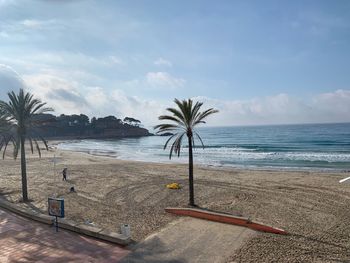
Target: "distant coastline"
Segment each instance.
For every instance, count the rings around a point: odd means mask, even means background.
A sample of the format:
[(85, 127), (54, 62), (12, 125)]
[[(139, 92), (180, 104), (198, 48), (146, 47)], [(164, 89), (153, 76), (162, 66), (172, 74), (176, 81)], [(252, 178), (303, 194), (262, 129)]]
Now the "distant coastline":
[(57, 116), (50, 114), (41, 114), (36, 116), (37, 127), (37, 131), (44, 138), (52, 140), (99, 139), (133, 138), (136, 137), (152, 136), (153, 134), (146, 129), (142, 127), (141, 121), (130, 117), (126, 117), (122, 120), (114, 116), (110, 116), (99, 118), (93, 117), (90, 121), (89, 117), (83, 114), (77, 115), (63, 115)]

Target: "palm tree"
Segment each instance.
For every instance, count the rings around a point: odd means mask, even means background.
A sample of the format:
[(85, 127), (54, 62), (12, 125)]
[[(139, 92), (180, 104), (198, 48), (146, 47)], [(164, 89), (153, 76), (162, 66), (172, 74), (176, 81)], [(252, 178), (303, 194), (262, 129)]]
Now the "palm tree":
[(20, 89), (19, 93), (15, 94), (13, 91), (8, 93), (9, 101), (8, 103), (0, 100), (0, 153), (3, 149), (3, 158), (5, 158), (6, 149), (9, 143), (13, 143), (13, 157), (16, 159), (20, 150), (21, 154), (21, 164), (23, 202), (28, 202), (26, 166), (25, 143), (27, 138), (30, 143), (31, 152), (34, 152), (33, 144), (34, 144), (41, 158), (41, 153), (37, 138), (44, 142), (46, 149), (48, 150), (47, 142), (42, 137), (35, 134), (39, 123), (40, 123), (36, 117), (39, 114), (51, 111), (53, 109), (45, 107), (46, 103), (41, 102), (39, 99), (35, 99), (32, 94), (24, 92), (24, 90)]
[(181, 151), (182, 141), (186, 135), (188, 140), (189, 158), (189, 206), (195, 206), (194, 197), (193, 174), (193, 147), (195, 147), (194, 141), (195, 142), (194, 138), (197, 137), (201, 143), (201, 144), (204, 149), (204, 145), (202, 140), (198, 133), (194, 130), (198, 125), (205, 123), (204, 119), (210, 115), (219, 112), (211, 108), (201, 112), (200, 109), (203, 104), (202, 102), (196, 102), (193, 106), (193, 102), (191, 99), (180, 101), (176, 99), (173, 101), (177, 104), (178, 108), (166, 108), (172, 115), (165, 115), (159, 116), (159, 120), (171, 121), (173, 123), (159, 124), (153, 128), (158, 129), (157, 134), (163, 134), (170, 133), (172, 134), (166, 142), (164, 146), (164, 150), (166, 149), (170, 141), (173, 139), (172, 145), (170, 149), (169, 159), (171, 159), (173, 152), (179, 156)]

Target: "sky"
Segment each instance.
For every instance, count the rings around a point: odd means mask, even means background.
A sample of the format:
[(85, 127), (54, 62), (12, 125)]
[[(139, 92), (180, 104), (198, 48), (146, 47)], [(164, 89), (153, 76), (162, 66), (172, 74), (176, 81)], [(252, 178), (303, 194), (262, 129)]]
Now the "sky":
[(172, 100), (190, 98), (204, 102), (204, 108), (213, 107), (220, 111), (208, 119), (208, 125), (215, 126), (307, 123), (350, 122), (350, 1), (345, 0), (323, 1), (289, 1), (285, 0), (268, 1), (223, 1), (174, 1), (154, 0), (136, 1), (49, 0), (0, 0), (0, 99), (5, 100), (7, 91), (24, 88), (53, 107), (56, 114), (84, 113), (91, 117), (96, 116), (116, 115), (119, 119), (127, 116), (140, 119), (147, 128), (158, 123), (157, 117), (165, 112), (165, 108), (175, 106)]

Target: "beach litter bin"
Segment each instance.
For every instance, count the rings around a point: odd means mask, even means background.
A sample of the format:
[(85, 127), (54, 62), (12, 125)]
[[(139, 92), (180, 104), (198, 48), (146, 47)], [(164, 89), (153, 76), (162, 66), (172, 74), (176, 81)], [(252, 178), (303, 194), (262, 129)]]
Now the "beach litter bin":
[(130, 237), (131, 236), (131, 232), (130, 225), (128, 224), (122, 224), (121, 227), (121, 234), (122, 234), (127, 237)]

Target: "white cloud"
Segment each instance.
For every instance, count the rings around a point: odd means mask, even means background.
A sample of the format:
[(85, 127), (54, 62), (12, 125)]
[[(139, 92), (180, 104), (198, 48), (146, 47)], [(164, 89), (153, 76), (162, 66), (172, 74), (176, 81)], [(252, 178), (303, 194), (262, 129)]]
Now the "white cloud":
[(95, 116), (98, 117), (110, 115), (114, 115), (119, 118), (123, 118), (127, 116), (139, 119), (147, 126), (152, 125), (156, 122), (158, 116), (161, 114), (165, 107), (162, 107), (158, 101), (144, 100), (134, 96), (130, 96), (121, 90), (115, 89), (108, 91), (101, 87), (88, 87), (76, 82), (67, 80), (57, 76), (48, 74), (39, 74), (35, 75), (26, 75), (23, 77), (29, 91), (44, 101), (55, 110), (55, 114), (78, 114), (83, 113), (91, 117)]
[(142, 121), (142, 123), (148, 126), (154, 125), (157, 121), (158, 116), (164, 112), (165, 107), (163, 107), (161, 102), (153, 100), (147, 100), (134, 96), (130, 96), (126, 95), (123, 91), (116, 89), (111, 93), (111, 103), (114, 107), (115, 111), (121, 116), (125, 117), (126, 116), (133, 117)]
[(105, 93), (103, 89), (104, 88), (98, 87), (90, 87), (92, 88), (88, 88), (88, 90), (86, 94), (86, 99), (89, 104), (94, 106), (96, 108), (105, 107), (108, 103), (108, 97)]
[(25, 82), (28, 90), (36, 96), (45, 102), (47, 102), (48, 106), (53, 107), (56, 113), (62, 114), (63, 113), (67, 114), (78, 113), (89, 113), (90, 109), (89, 104), (86, 99), (82, 94), (80, 84), (75, 82), (71, 82), (56, 76), (47, 74), (39, 74), (37, 75), (30, 75), (22, 76)]
[(208, 124), (217, 126), (230, 125), (252, 125), (275, 124), (300, 123), (316, 123), (339, 122), (350, 122), (350, 90), (338, 90), (334, 92), (319, 94), (308, 100), (306, 100), (285, 94), (280, 94), (273, 96), (255, 98), (248, 100), (220, 100), (204, 97), (193, 98), (204, 102), (206, 107), (214, 107), (220, 111), (217, 115), (209, 120)]
[(50, 21), (42, 21), (31, 19), (27, 19), (22, 21), (19, 23), (25, 27), (33, 29), (37, 29), (42, 27), (42, 26), (47, 24), (52, 22)]
[(2, 64), (0, 64), (0, 100), (5, 100), (6, 102), (8, 98), (7, 93), (11, 91), (13, 91), (17, 92), (20, 88), (24, 88), (24, 83), (22, 79), (16, 71), (12, 68), (6, 65)]
[(154, 64), (158, 66), (166, 66), (171, 67), (172, 65), (172, 63), (170, 61), (160, 57), (159, 59), (158, 57), (158, 59), (154, 61)]
[(334, 92), (320, 94), (314, 97), (312, 101), (312, 105), (314, 110), (319, 116), (320, 121), (330, 122), (329, 121), (335, 122), (350, 121), (350, 90), (341, 90), (341, 89)]
[[(175, 106), (172, 101), (147, 100), (136, 96), (131, 96), (119, 89), (108, 90), (102, 87), (90, 87), (63, 77), (51, 72), (46, 74), (24, 75), (22, 79), (12, 68), (5, 65), (0, 65), (0, 99), (5, 99), (8, 91), (24, 87), (55, 109), (55, 114), (63, 114), (82, 113), (98, 117), (109, 115), (114, 115), (121, 119), (127, 116), (140, 119), (148, 128), (158, 123), (158, 116), (164, 113), (166, 108)], [(204, 109), (212, 107), (221, 111), (208, 119), (208, 125), (217, 126), (267, 124), (304, 123), (350, 122), (350, 90), (337, 90), (332, 92), (317, 94), (310, 98), (300, 98), (291, 96), (287, 94), (278, 94), (274, 96), (259, 97), (248, 100), (221, 100), (205, 97), (196, 97), (192, 99), (204, 102)], [(139, 80), (132, 80), (129, 85), (140, 84)]]
[(169, 73), (165, 72), (148, 72), (146, 76), (146, 80), (148, 84), (152, 87), (157, 88), (168, 88), (173, 89), (183, 87), (186, 81), (184, 79), (171, 76)]

